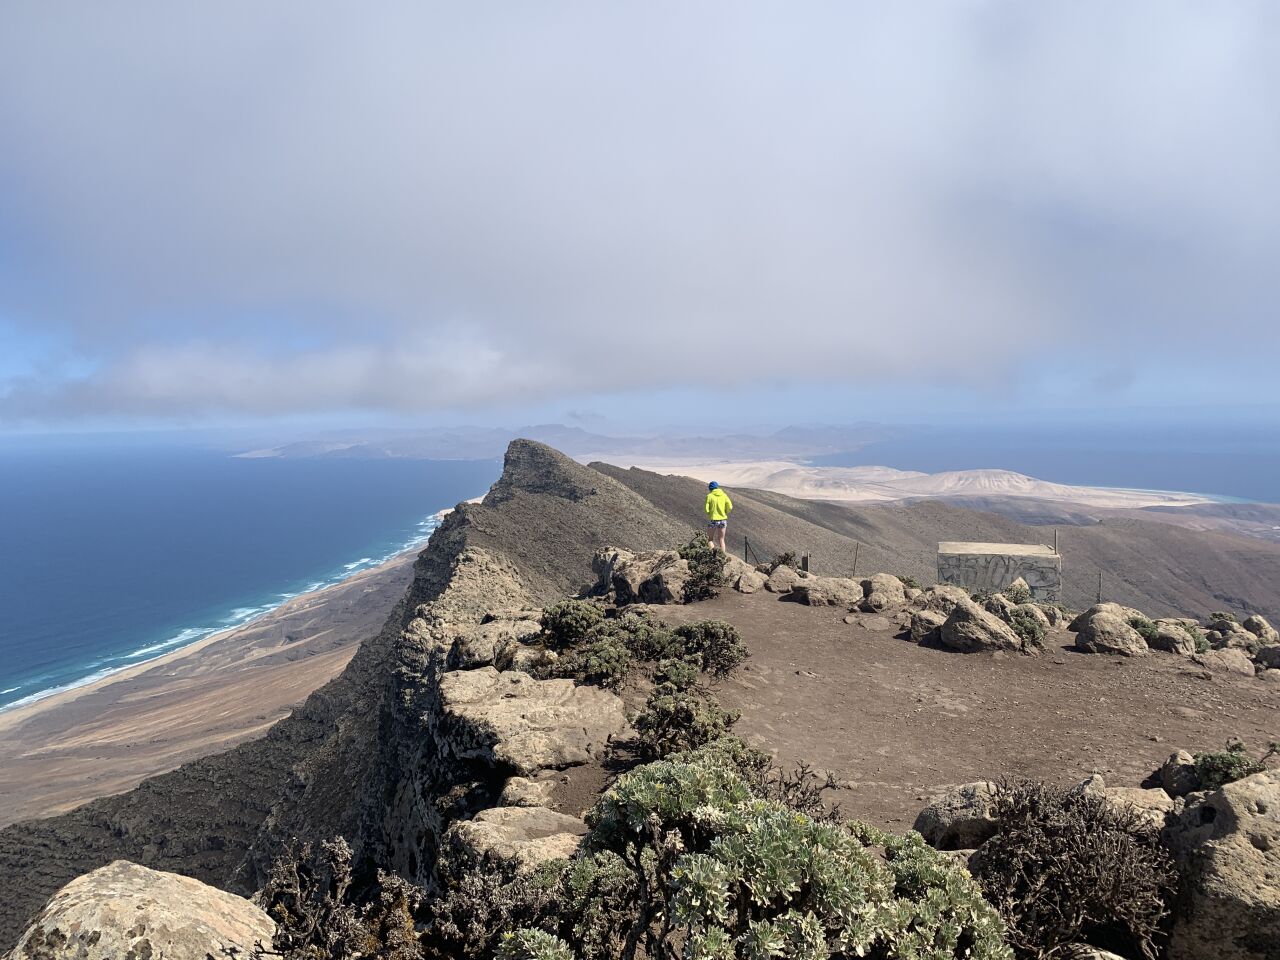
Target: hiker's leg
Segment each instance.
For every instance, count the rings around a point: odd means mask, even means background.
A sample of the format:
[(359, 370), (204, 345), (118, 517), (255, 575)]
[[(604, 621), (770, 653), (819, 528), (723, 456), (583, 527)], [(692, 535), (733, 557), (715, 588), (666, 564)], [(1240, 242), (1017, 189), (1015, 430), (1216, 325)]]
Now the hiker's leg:
[(717, 533), (717, 529), (714, 524), (708, 524), (707, 529), (707, 537), (709, 546), (714, 548), (716, 544)]
[(718, 526), (716, 529), (716, 534), (717, 546), (721, 552), (726, 552), (726, 540), (727, 526)]

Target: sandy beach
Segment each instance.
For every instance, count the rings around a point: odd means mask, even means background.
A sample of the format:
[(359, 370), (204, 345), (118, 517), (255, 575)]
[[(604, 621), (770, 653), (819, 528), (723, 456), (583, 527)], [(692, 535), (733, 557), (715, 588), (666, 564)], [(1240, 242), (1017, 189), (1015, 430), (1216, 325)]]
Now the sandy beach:
[(293, 599), (256, 620), (103, 679), (0, 714), (0, 826), (19, 820), (63, 812), (91, 799), (127, 790), (146, 778), (262, 733), (314, 690), (341, 672), (364, 638), (378, 631), (410, 582), (417, 547), (332, 586)]

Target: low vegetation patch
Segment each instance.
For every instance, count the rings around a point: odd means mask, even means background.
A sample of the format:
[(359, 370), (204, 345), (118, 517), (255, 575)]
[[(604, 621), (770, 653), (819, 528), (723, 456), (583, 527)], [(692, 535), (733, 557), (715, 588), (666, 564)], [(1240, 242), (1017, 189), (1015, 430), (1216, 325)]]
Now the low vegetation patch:
[(904, 587), (908, 589), (915, 589), (919, 590), (923, 589), (919, 581), (909, 575), (897, 574), (897, 578), (901, 581)]
[(1013, 609), (1009, 615), (1009, 625), (1025, 643), (1037, 646), (1042, 646), (1046, 635), (1046, 629), (1042, 621), (1031, 610), (1021, 609)]
[(1004, 596), (1014, 604), (1020, 604), (1032, 602), (1032, 595), (1030, 589), (1022, 583), (1014, 583), (1002, 591)]
[(992, 816), (1001, 824), (995, 836), (984, 844), (971, 867), (988, 899), (998, 908), (1009, 928), (1008, 939), (1019, 958), (1063, 957), (1071, 944), (1088, 943), (1130, 956), (1154, 959), (1161, 950), (1164, 924), (1176, 886), (1175, 866), (1153, 830), (1133, 809), (1110, 804), (1105, 798), (1034, 782), (1001, 783), (993, 800)]
[(1139, 615), (1131, 616), (1128, 620), (1128, 624), (1132, 628), (1149, 644), (1155, 640), (1158, 634), (1158, 629), (1154, 622), (1145, 616)]
[(703, 534), (695, 534), (691, 540), (679, 549), (679, 556), (689, 563), (690, 575), (683, 588), (683, 598), (685, 602), (693, 602), (711, 598), (717, 595), (724, 582), (723, 572), (726, 562), (726, 555), (711, 545)]
[(541, 617), (542, 637), (547, 648), (556, 651), (565, 650), (584, 641), (592, 630), (604, 622), (605, 612), (601, 604), (589, 600), (567, 599), (551, 605), (545, 609)]
[(1266, 762), (1271, 756), (1280, 755), (1280, 743), (1274, 742), (1270, 743), (1266, 752), (1257, 758), (1251, 755), (1243, 742), (1236, 741), (1229, 744), (1224, 751), (1194, 753), (1195, 767), (1202, 789), (1216, 790), (1229, 783), (1266, 770)]
[(540, 676), (572, 679), (579, 684), (595, 685), (608, 689), (615, 689), (624, 681), (632, 662), (632, 654), (623, 638), (615, 634), (606, 634), (573, 649), (549, 664), (540, 672)]
[(720, 678), (727, 676), (747, 659), (748, 652), (735, 627), (722, 621), (714, 620), (704, 620), (678, 627), (673, 631), (679, 642), (679, 656), (697, 658), (703, 669)]
[(696, 684), (686, 686), (664, 681), (656, 686), (632, 724), (640, 735), (639, 750), (647, 759), (660, 759), (675, 753), (698, 748), (725, 735), (739, 718), (739, 713), (724, 710), (710, 693)]

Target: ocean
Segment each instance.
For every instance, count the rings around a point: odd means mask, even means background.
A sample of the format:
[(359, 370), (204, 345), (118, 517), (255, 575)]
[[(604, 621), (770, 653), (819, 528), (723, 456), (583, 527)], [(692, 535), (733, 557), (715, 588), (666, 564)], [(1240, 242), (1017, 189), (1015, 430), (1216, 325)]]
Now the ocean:
[(297, 595), (334, 583), (407, 549), (421, 547), (438, 524), (437, 513), (485, 492), (501, 471), (499, 461), (237, 459), (223, 452), (181, 448), (69, 449), (64, 446), (0, 444), (0, 710), (150, 659), (221, 630), (241, 624)]

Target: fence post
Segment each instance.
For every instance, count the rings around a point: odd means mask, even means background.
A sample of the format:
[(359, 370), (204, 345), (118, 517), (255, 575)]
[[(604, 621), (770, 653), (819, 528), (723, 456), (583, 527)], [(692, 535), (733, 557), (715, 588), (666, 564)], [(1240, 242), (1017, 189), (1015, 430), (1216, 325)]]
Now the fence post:
[(855, 542), (855, 553), (851, 578), (856, 578), (857, 572), (858, 560), (860, 549), (860, 542)]
[(806, 553), (801, 555), (801, 570), (805, 572), (809, 572), (809, 563), (810, 559), (808, 554)]

